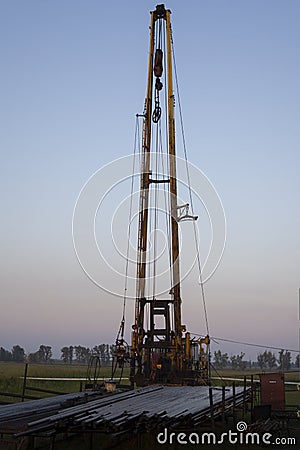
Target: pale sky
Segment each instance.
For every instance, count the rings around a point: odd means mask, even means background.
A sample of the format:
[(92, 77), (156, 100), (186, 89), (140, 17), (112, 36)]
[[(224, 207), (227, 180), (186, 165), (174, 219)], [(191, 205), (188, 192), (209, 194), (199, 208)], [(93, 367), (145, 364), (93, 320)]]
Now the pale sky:
[[(133, 0), (108, 2), (63, 0), (59, 2), (21, 1), (0, 2), (0, 42), (1, 68), (0, 77), (1, 213), (1, 290), (0, 345), (8, 349), (19, 343), (28, 352), (35, 351), (41, 344), (52, 345), (56, 354), (63, 345), (92, 345), (114, 341), (121, 317), (122, 300), (100, 290), (83, 272), (76, 258), (72, 240), (72, 215), (76, 200), (83, 185), (95, 171), (118, 158), (128, 156), (133, 150), (135, 114), (143, 111), (146, 84), (150, 10), (155, 8), (156, 2)], [(299, 313), (298, 309), (300, 229), (299, 197), (300, 41), (299, 23), (300, 5), (298, 1), (180, 1), (170, 0), (165, 6), (171, 9), (177, 67), (189, 160), (205, 174), (214, 185), (223, 203), (227, 221), (227, 240), (225, 252), (218, 270), (205, 286), (210, 332), (212, 336), (292, 349), (298, 349)], [(205, 333), (202, 305), (194, 291), (193, 278), (188, 278), (183, 289), (184, 321), (192, 332)], [(246, 348), (226, 344), (214, 348), (238, 354)], [(130, 305), (127, 316), (127, 338), (133, 319), (133, 312)], [(110, 223), (109, 209), (100, 219)], [(260, 351), (246, 349), (251, 355)]]

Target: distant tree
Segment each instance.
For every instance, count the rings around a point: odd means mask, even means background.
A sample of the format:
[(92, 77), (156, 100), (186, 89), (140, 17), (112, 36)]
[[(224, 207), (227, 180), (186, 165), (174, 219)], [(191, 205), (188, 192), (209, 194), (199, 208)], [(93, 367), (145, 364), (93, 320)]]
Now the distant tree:
[(66, 363), (70, 362), (69, 361), (69, 347), (65, 347), (67, 346), (61, 348), (61, 359)]
[(295, 366), (296, 368), (300, 368), (300, 355), (299, 353), (296, 357), (295, 362)]
[(267, 368), (271, 370), (277, 367), (277, 362), (276, 355), (270, 351), (265, 350), (263, 353), (259, 353), (257, 357), (258, 364), (262, 371), (263, 370)]
[(115, 353), (116, 349), (116, 345), (114, 344), (110, 345), (109, 346), (110, 362), (112, 361), (114, 353)]
[(11, 352), (12, 356), (12, 360), (18, 362), (23, 362), (25, 358), (25, 352), (23, 348), (18, 345), (15, 346), (14, 345)]
[(219, 350), (214, 352), (214, 366), (218, 369), (223, 369), (227, 367), (229, 358), (227, 353), (223, 353)]
[(0, 361), (8, 361), (12, 360), (12, 356), (11, 352), (2, 347), (0, 347)]
[(49, 362), (52, 356), (52, 348), (51, 346), (41, 345), (40, 346), (38, 351), (39, 357), (40, 362), (45, 362), (45, 363)]
[(236, 355), (231, 355), (230, 357), (230, 361), (232, 369), (236, 370), (238, 367), (237, 359)]
[(111, 360), (112, 356), (112, 346), (108, 344), (99, 344), (101, 345), (94, 346), (92, 350), (92, 354), (98, 356), (103, 364), (109, 364)]
[(257, 357), (257, 359), (258, 365), (261, 370), (264, 370), (267, 366), (267, 361), (266, 357), (265, 352), (263, 353), (259, 353)]
[(52, 346), (40, 345), (39, 349), (34, 353), (30, 353), (28, 356), (28, 362), (33, 363), (49, 363), (51, 359), (52, 355)]
[(107, 344), (106, 345), (106, 362), (108, 365), (111, 361), (113, 353), (111, 345)]
[(88, 363), (91, 352), (89, 348), (82, 346), (75, 346), (75, 354), (77, 362), (84, 363)]
[(267, 364), (269, 369), (272, 370), (272, 369), (277, 367), (277, 362), (276, 355), (270, 351), (268, 351), (267, 354)]
[(61, 358), (65, 363), (72, 364), (74, 351), (74, 347), (72, 346), (66, 346), (61, 349), (61, 354), (62, 352)]
[(244, 359), (245, 353), (242, 352), (238, 355), (233, 355), (230, 357), (231, 365), (232, 369), (237, 370), (235, 369), (245, 370), (247, 365), (247, 362), (242, 360)]
[(279, 355), (278, 361), (279, 367), (282, 371), (287, 370), (289, 370), (291, 366), (291, 353), (288, 351), (280, 350)]

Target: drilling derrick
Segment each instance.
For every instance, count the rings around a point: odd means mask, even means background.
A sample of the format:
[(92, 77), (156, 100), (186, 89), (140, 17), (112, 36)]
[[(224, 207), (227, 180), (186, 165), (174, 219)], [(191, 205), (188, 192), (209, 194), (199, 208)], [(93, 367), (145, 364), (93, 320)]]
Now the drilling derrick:
[[(173, 384), (207, 384), (209, 380), (209, 336), (192, 339), (182, 322), (181, 314), (182, 302), (181, 298), (178, 224), (182, 217), (182, 208), (177, 201), (177, 185), (175, 139), (175, 102), (173, 88), (173, 62), (172, 33), (170, 19), (171, 12), (162, 5), (157, 5), (156, 10), (151, 12), (149, 57), (148, 64), (148, 78), (143, 118), (141, 166), (138, 242), (135, 318), (133, 325), (130, 360), (131, 366), (130, 375), (131, 385), (143, 386), (156, 383)], [(170, 246), (170, 269), (171, 286), (164, 298), (154, 292), (150, 296), (146, 287), (149, 282), (149, 248), (148, 237), (152, 210), (150, 199), (152, 192), (160, 187), (166, 190), (168, 197), (168, 207)], [(153, 153), (161, 151), (155, 148), (154, 142), (161, 133), (162, 128), (153, 140), (154, 128), (163, 120), (166, 125), (166, 138), (160, 148), (165, 144), (168, 166), (162, 176), (158, 176), (153, 167)], [(187, 214), (185, 218), (197, 219)], [(164, 103), (159, 99), (164, 97)]]

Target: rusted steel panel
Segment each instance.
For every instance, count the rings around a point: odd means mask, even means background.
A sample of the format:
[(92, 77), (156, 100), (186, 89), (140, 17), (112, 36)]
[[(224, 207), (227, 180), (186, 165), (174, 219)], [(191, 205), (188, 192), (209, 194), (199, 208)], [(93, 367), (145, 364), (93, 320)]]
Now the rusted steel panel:
[(282, 373), (266, 373), (260, 374), (261, 392), (261, 404), (267, 404), (271, 405), (272, 410), (281, 410), (285, 408), (285, 397), (284, 374)]

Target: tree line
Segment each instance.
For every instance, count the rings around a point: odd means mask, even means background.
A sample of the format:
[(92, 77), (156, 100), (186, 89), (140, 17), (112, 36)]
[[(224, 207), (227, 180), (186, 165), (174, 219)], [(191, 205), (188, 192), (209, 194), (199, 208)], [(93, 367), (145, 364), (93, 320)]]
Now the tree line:
[(300, 354), (297, 355), (293, 363), (292, 360), (291, 352), (286, 350), (280, 350), (277, 357), (275, 353), (265, 350), (264, 352), (260, 352), (257, 356), (257, 360), (253, 362), (244, 360), (245, 353), (242, 352), (238, 355), (233, 355), (229, 356), (228, 353), (223, 353), (219, 350), (214, 352), (214, 355), (212, 363), (216, 369), (221, 369), (230, 368), (236, 370), (242, 370), (254, 368), (259, 368), (262, 370), (274, 370), (272, 369), (288, 370), (293, 367), (300, 368)]
[(0, 346), (0, 361), (8, 361), (23, 362), (25, 358), (25, 350), (21, 347), (19, 345), (16, 345), (9, 351)]
[(87, 363), (92, 355), (95, 356), (99, 356), (102, 363), (106, 364), (110, 363), (113, 357), (114, 345), (106, 344), (101, 344), (90, 348), (82, 346), (66, 346), (61, 349), (61, 358), (63, 362), (71, 364), (74, 360), (80, 363)]
[[(65, 346), (61, 348), (61, 354), (60, 359), (65, 363), (71, 364), (74, 362), (83, 364), (87, 364), (91, 356), (98, 356), (103, 364), (107, 364), (111, 362), (114, 350), (114, 346), (109, 344), (101, 344), (90, 348), (83, 346)], [(52, 347), (48, 345), (40, 345), (38, 350), (32, 353), (26, 354), (24, 348), (16, 344), (10, 351), (0, 346), (0, 361), (9, 361), (35, 363), (48, 363), (53, 361), (53, 356)]]
[[(257, 355), (257, 361), (250, 361), (244, 360), (245, 353), (242, 352), (236, 355), (229, 355), (218, 350), (214, 352), (212, 360), (213, 367), (217, 369), (224, 369), (229, 368), (235, 370), (242, 370), (254, 368), (258, 368), (262, 370), (272, 370), (277, 369), (284, 370), (288, 370), (293, 367), (300, 368), (300, 354), (297, 355), (293, 363), (291, 353), (292, 352), (280, 350), (277, 357), (273, 352), (265, 350)], [(90, 348), (81, 345), (75, 346), (65, 346), (61, 348), (61, 352), (60, 359), (65, 363), (70, 364), (74, 363), (87, 364), (91, 356), (98, 356), (103, 364), (108, 364), (112, 361), (114, 349), (114, 345), (106, 344), (100, 344)], [(47, 345), (40, 345), (37, 351), (32, 353), (26, 354), (24, 349), (20, 345), (15, 345), (10, 351), (0, 346), (0, 361), (8, 361), (38, 363), (48, 363), (53, 361), (52, 347)]]

